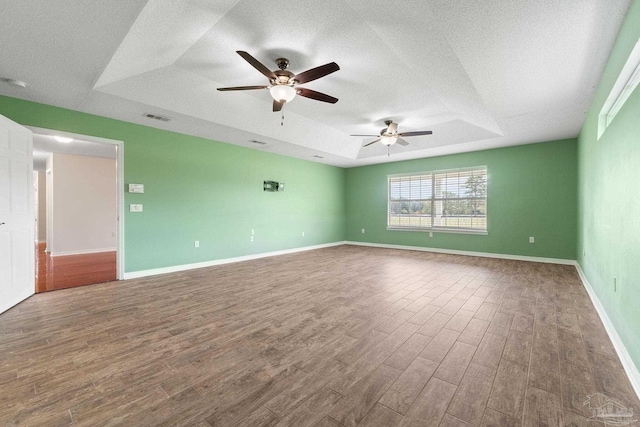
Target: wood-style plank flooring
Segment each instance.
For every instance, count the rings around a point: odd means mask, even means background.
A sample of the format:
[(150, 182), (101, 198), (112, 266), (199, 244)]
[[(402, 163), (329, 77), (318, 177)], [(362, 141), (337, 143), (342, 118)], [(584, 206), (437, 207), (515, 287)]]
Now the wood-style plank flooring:
[(342, 246), (166, 275), (38, 294), (0, 316), (0, 425), (51, 426), (357, 426), (593, 426), (585, 399), (599, 392), (638, 412), (640, 405), (574, 267), (386, 249)]
[(46, 244), (42, 242), (36, 245), (36, 293), (92, 284), (114, 281), (117, 277), (116, 264), (116, 251), (85, 254), (58, 256), (54, 257), (45, 252)]

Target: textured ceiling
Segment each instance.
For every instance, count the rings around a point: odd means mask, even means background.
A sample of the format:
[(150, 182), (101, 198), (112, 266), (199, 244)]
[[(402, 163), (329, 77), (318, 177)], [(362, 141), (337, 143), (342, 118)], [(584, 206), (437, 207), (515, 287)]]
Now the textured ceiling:
[[(73, 154), (83, 156), (116, 159), (117, 152), (115, 145), (96, 140), (84, 140), (78, 139), (76, 135), (66, 133), (54, 132), (37, 128), (30, 128), (34, 131), (33, 136), (33, 162), (34, 170), (39, 171), (45, 171), (47, 158), (53, 153)], [(71, 141), (66, 143), (58, 141), (53, 137), (56, 135), (75, 138)]]
[[(480, 2), (369, 0), (292, 1), (283, 9), (263, 0), (142, 0), (89, 2), (25, 0), (5, 3), (0, 18), (0, 77), (24, 80), (30, 85), (24, 90), (0, 83), (0, 93), (12, 96), (268, 151), (341, 166), (353, 166), (576, 137), (629, 4), (629, 0), (487, 0)], [(284, 107), (284, 127), (279, 113), (273, 113), (268, 91), (218, 92), (216, 87), (267, 84), (267, 79), (234, 52), (243, 49), (274, 70), (277, 57), (287, 57), (294, 74), (335, 60), (341, 70), (303, 86), (340, 98), (334, 105), (297, 97)], [(386, 118), (398, 122), (400, 131), (431, 129), (434, 135), (409, 138), (410, 146), (392, 146), (390, 157), (382, 144), (361, 148), (369, 139), (348, 136), (352, 134), (378, 134)], [(143, 118), (144, 112), (171, 117), (169, 123)], [(268, 143), (259, 147), (248, 142), (253, 139)]]

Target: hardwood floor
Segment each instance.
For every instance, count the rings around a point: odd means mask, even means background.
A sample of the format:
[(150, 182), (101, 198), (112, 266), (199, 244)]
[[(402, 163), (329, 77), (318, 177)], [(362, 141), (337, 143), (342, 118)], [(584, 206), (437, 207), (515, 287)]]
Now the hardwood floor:
[(46, 243), (39, 243), (36, 247), (36, 293), (92, 284), (114, 281), (117, 277), (116, 264), (116, 251), (77, 255), (69, 255), (52, 257), (49, 253), (45, 253)]
[(519, 426), (595, 425), (585, 419), (592, 415), (584, 403), (593, 393), (601, 393), (638, 412), (640, 406), (602, 325), (573, 267), (419, 252), (343, 246), (128, 281), (102, 284), (36, 295), (0, 316), (0, 425), (157, 426)]

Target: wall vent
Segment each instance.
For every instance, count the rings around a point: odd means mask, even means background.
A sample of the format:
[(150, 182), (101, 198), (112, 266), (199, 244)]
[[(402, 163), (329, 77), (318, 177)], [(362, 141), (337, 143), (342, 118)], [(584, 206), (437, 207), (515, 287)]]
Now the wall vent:
[(322, 159), (325, 157), (318, 155), (313, 155), (312, 157)]
[(163, 116), (153, 114), (149, 113), (146, 113), (142, 115), (147, 118), (161, 121), (165, 122), (169, 122), (170, 120), (170, 118)]
[(262, 141), (255, 140), (251, 139), (253, 140), (249, 140), (250, 143), (258, 145), (263, 145), (261, 146), (267, 145), (267, 143)]

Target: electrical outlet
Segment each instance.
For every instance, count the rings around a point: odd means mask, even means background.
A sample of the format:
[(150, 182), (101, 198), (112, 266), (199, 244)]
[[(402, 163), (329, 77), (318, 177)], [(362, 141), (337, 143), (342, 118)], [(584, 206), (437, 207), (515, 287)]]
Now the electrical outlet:
[(533, 243), (535, 242), (535, 238), (533, 237), (529, 237), (529, 243)]
[(365, 230), (363, 227), (361, 230), (362, 235), (363, 234), (365, 234)]
[(254, 229), (251, 229), (251, 234), (253, 237), (254, 233)]
[(254, 236), (251, 236), (250, 239), (251, 242), (255, 241), (254, 240)]
[(195, 248), (199, 248), (200, 245), (198, 240), (197, 240), (195, 241), (194, 242), (194, 246)]
[(305, 237), (305, 233), (304, 230), (302, 233), (302, 237)]
[(433, 237), (433, 232), (430, 231), (429, 233), (429, 237)]

